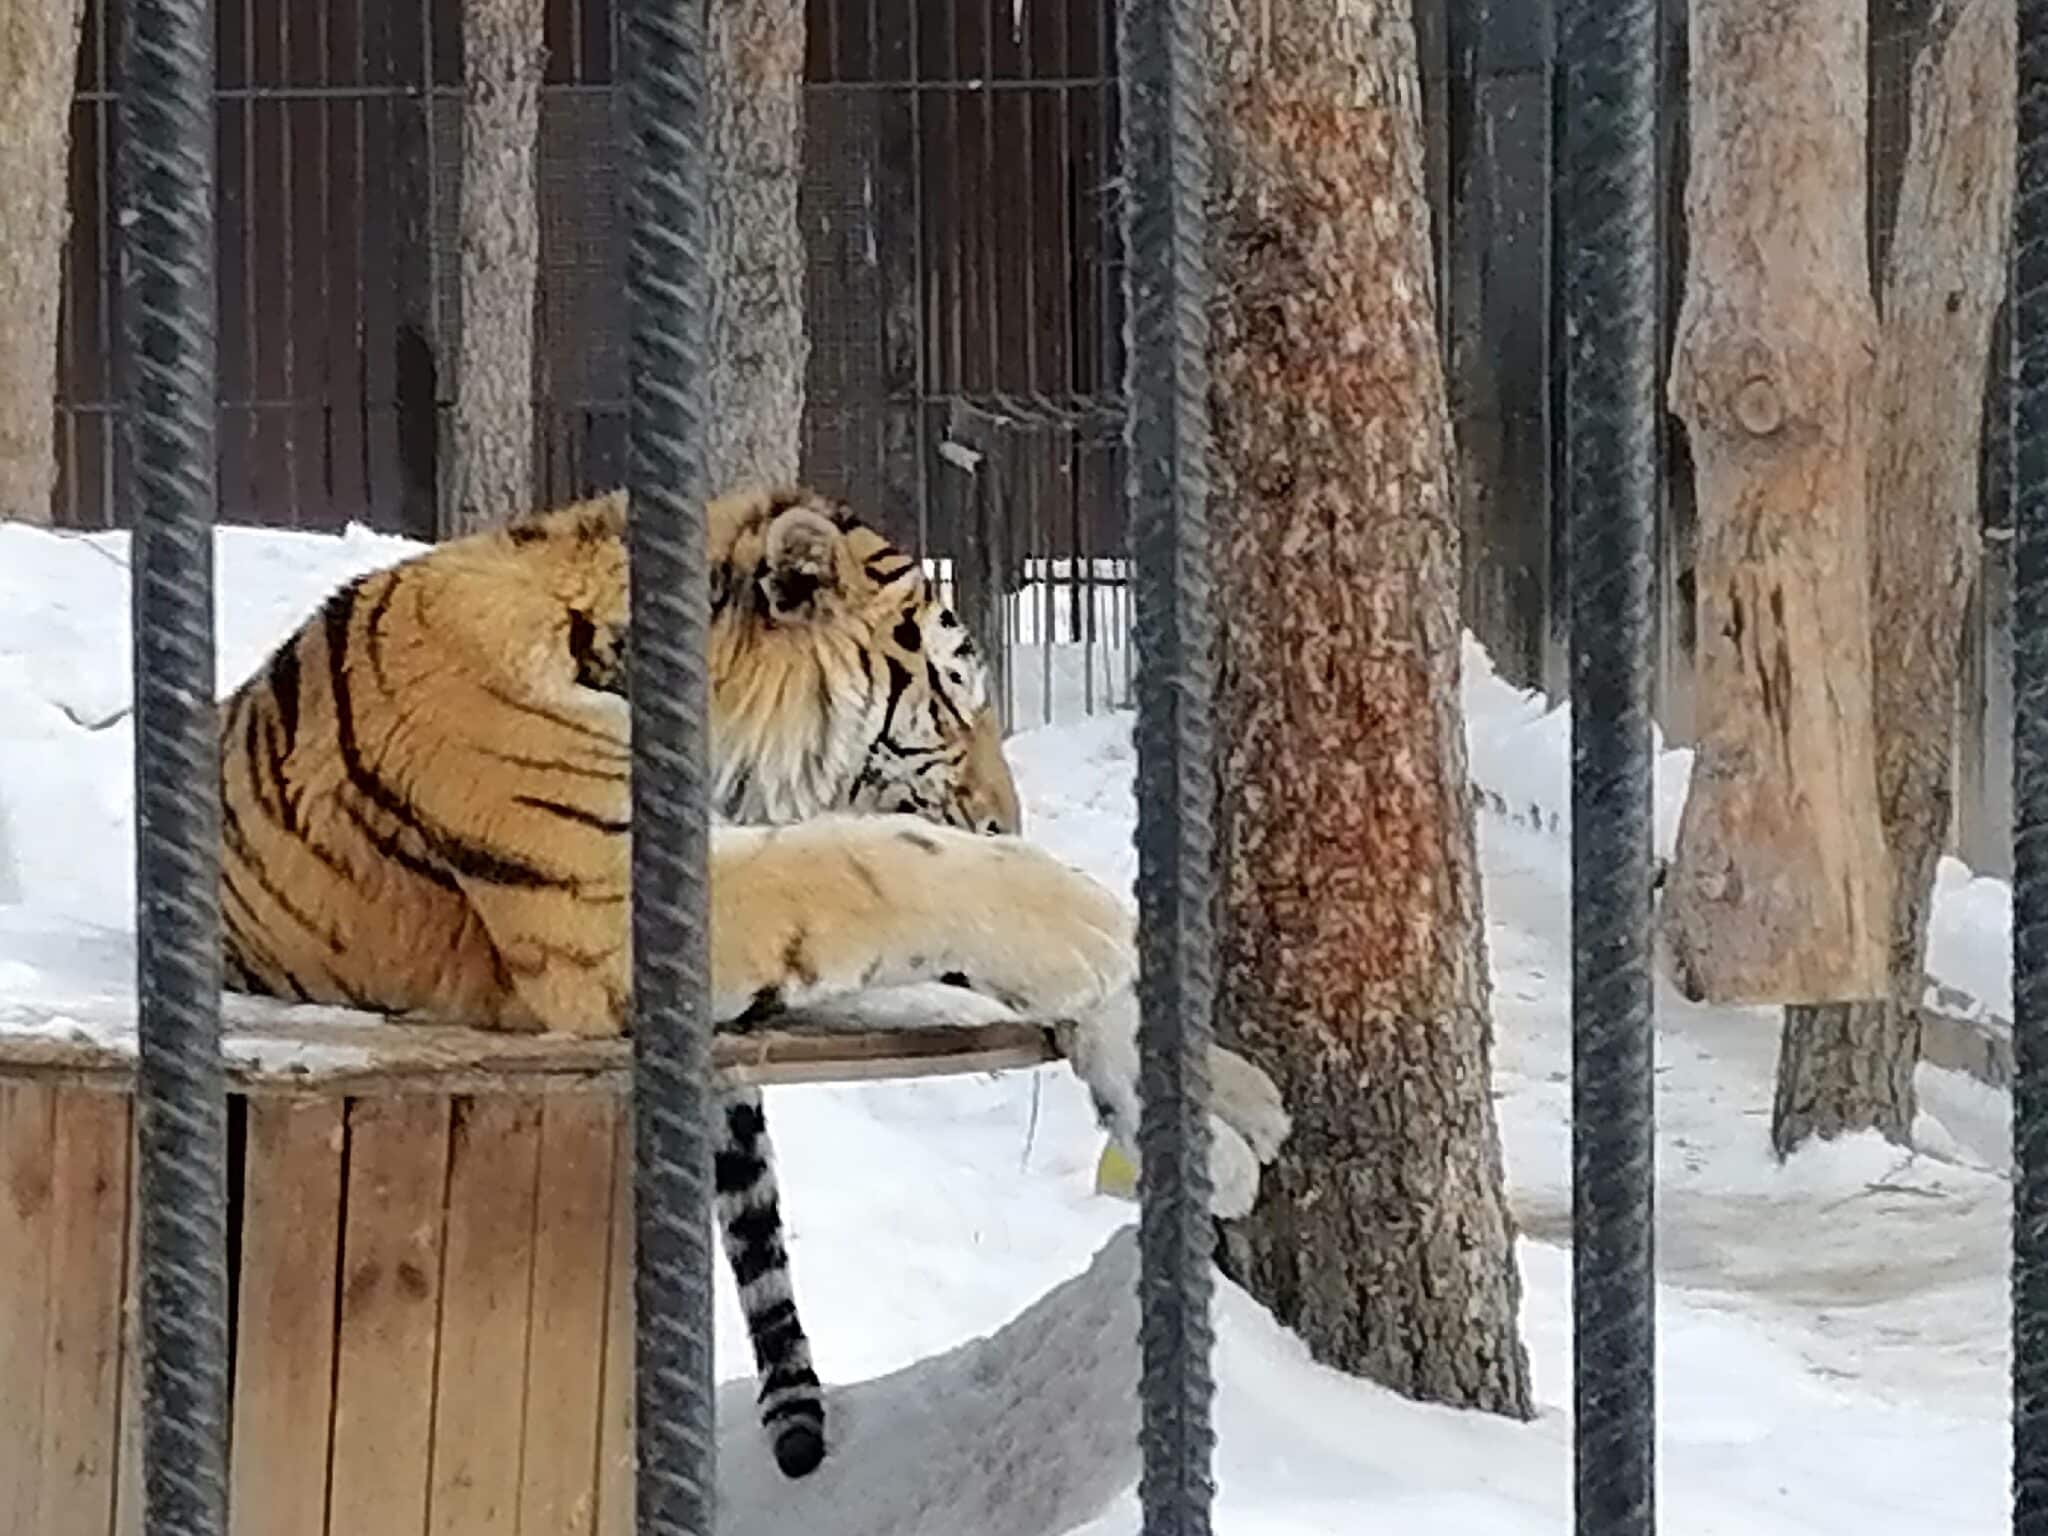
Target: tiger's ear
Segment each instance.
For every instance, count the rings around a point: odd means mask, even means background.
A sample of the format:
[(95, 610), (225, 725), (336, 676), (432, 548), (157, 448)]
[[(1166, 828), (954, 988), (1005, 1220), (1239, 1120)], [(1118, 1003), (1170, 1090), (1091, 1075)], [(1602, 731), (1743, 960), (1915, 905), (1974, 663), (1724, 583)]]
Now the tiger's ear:
[(812, 617), (821, 601), (841, 591), (838, 555), (843, 534), (829, 515), (815, 504), (798, 504), (778, 511), (768, 527), (759, 579), (764, 597), (777, 618), (795, 620)]

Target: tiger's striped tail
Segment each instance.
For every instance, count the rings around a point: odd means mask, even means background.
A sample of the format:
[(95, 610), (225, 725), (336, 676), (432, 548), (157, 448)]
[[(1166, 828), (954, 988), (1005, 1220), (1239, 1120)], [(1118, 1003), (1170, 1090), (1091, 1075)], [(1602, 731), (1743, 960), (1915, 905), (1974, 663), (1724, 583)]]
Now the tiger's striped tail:
[(823, 1396), (793, 1295), (780, 1215), (779, 1194), (760, 1090), (743, 1088), (724, 1095), (722, 1136), (715, 1152), (715, 1197), (723, 1244), (737, 1287), (757, 1365), (761, 1420), (782, 1473), (792, 1478), (806, 1475), (819, 1465), (825, 1454)]

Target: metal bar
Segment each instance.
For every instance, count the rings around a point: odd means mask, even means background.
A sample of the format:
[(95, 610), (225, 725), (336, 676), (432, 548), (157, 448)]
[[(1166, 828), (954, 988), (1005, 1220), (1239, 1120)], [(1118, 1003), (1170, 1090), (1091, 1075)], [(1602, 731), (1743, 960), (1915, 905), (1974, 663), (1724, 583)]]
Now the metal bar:
[(637, 1529), (641, 1536), (711, 1536), (715, 1517), (711, 1117), (708, 907), (707, 604), (705, 540), (707, 388), (701, 362), (710, 344), (706, 140), (707, 27), (702, 0), (628, 0), (624, 17), (630, 168), (628, 253), (630, 333), (628, 454), (632, 775), (632, 916), (637, 1340), (636, 1359)]
[(136, 816), (138, 1075), (144, 1516), (146, 1536), (223, 1536), (226, 1526), (227, 1323), (225, 1086), (219, 1047), (221, 1005), (212, 527), (217, 504), (214, 20), (208, 0), (131, 0), (122, 39), (119, 176), (126, 439), (136, 530), (131, 564)]
[(1141, 1026), (1140, 1235), (1142, 1515), (1144, 1536), (1208, 1536), (1212, 1512), (1211, 1227), (1206, 1058), (1213, 995), (1211, 726), (1215, 677), (1207, 533), (1208, 277), (1202, 214), (1209, 170), (1207, 8), (1202, 0), (1122, 0), (1117, 11), (1121, 101), (1121, 166), (1153, 169), (1123, 178), (1127, 488), (1137, 596), (1137, 825)]
[(1560, 17), (1566, 190), (1563, 253), (1569, 360), (1566, 389), (1572, 720), (1575, 1529), (1579, 1536), (1649, 1536), (1655, 1526), (1654, 1104), (1650, 916), (1652, 841), (1649, 691), (1654, 516), (1660, 482), (1657, 371), (1661, 295), (1656, 247), (1657, 0), (1563, 0)]
[(2012, 343), (2017, 365), (2010, 439), (2015, 554), (2013, 607), (2014, 673), (2013, 1103), (2012, 1410), (2013, 1531), (2021, 1536), (2048, 1536), (2048, 0), (2018, 0), (2018, 140), (2012, 283)]

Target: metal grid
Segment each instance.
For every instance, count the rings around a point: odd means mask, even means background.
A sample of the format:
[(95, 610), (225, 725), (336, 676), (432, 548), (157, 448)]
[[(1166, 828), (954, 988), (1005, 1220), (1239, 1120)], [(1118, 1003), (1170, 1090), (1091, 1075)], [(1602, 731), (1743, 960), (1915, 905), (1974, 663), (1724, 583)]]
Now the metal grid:
[[(226, 1280), (212, 717), (211, 545), (217, 408), (207, 18), (204, 0), (139, 0), (123, 50), (124, 287), (113, 315), (124, 339), (125, 462), (137, 513), (135, 588), (145, 1514), (150, 1536), (221, 1536), (225, 1512)], [(1647, 702), (1649, 522), (1657, 473), (1653, 8), (1644, 0), (1613, 11), (1584, 0), (1569, 9), (1568, 311), (1576, 321), (1566, 400), (1573, 517), (1576, 1316), (1578, 1529), (1607, 1536), (1653, 1530), (1655, 1417), (1649, 1228)], [(635, 105), (632, 462), (637, 583), (660, 579), (669, 623), (656, 647), (641, 607), (635, 654), (665, 684), (636, 696), (636, 798), (673, 833), (636, 846), (635, 916), (644, 949), (640, 1062), (641, 1530), (662, 1536), (711, 1530), (704, 1111), (701, 570), (691, 511), (701, 493), (690, 347), (702, 328), (701, 187), (682, 178), (698, 128), (701, 29), (689, 0), (643, 0)], [(1132, 489), (1142, 525), (1141, 841), (1145, 968), (1145, 1519), (1148, 1533), (1206, 1531), (1209, 1489), (1204, 1269), (1193, 1260), (1203, 1088), (1197, 1059), (1206, 995), (1206, 720), (1201, 419), (1199, 4), (1137, 8), (1130, 79), (1145, 90), (1129, 141), (1170, 152), (1168, 178), (1132, 199)], [(2018, 651), (2013, 1529), (2048, 1532), (2048, 667), (2048, 0), (2023, 0), (2014, 332)]]
[[(913, 0), (811, 0), (806, 102), (807, 164), (801, 199), (813, 333), (803, 454), (805, 474), (856, 503), (933, 563), (998, 663), (1006, 719), (1023, 725), (1130, 701), (1130, 606), (1122, 519), (1115, 8), (1105, 0), (915, 4)], [(351, 520), (425, 539), (444, 527), (460, 307), (458, 244), (462, 46), (458, 0), (220, 0), (216, 21), (221, 313), (220, 516), (231, 522), (332, 530)], [(618, 88), (618, 0), (547, 0), (538, 174), (542, 249), (534, 379), (536, 495), (555, 501), (621, 482), (626, 471), (624, 104)], [(110, 52), (125, 0), (88, 0), (74, 121), (73, 202), (57, 411), (60, 526), (114, 527), (127, 521), (108, 431), (116, 399), (108, 211), (118, 62)]]

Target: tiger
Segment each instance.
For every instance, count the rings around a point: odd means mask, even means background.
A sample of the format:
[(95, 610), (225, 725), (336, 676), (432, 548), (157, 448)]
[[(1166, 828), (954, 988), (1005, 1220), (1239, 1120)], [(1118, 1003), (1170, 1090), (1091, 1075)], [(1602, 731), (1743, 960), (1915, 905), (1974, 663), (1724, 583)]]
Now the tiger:
[[(223, 980), (236, 991), (493, 1029), (611, 1036), (628, 1028), (630, 768), (626, 495), (618, 490), (440, 544), (338, 589), (220, 706)], [(943, 981), (1060, 1025), (1059, 1038), (1113, 1136), (1134, 1143), (1134, 917), (1125, 901), (1022, 838), (1022, 814), (981, 656), (923, 568), (845, 506), (804, 487), (764, 487), (726, 494), (707, 505), (711, 1016), (725, 1030), (875, 988)], [(756, 1088), (721, 1091), (714, 1165), (717, 1220), (755, 1355), (761, 1421), (783, 1474), (804, 1477), (825, 1457), (823, 1393), (794, 1301), (763, 1099)], [(1276, 1090), (1257, 1068), (1219, 1049), (1210, 1054), (1220, 1084), (1211, 1159), (1241, 1187), (1286, 1132)]]

